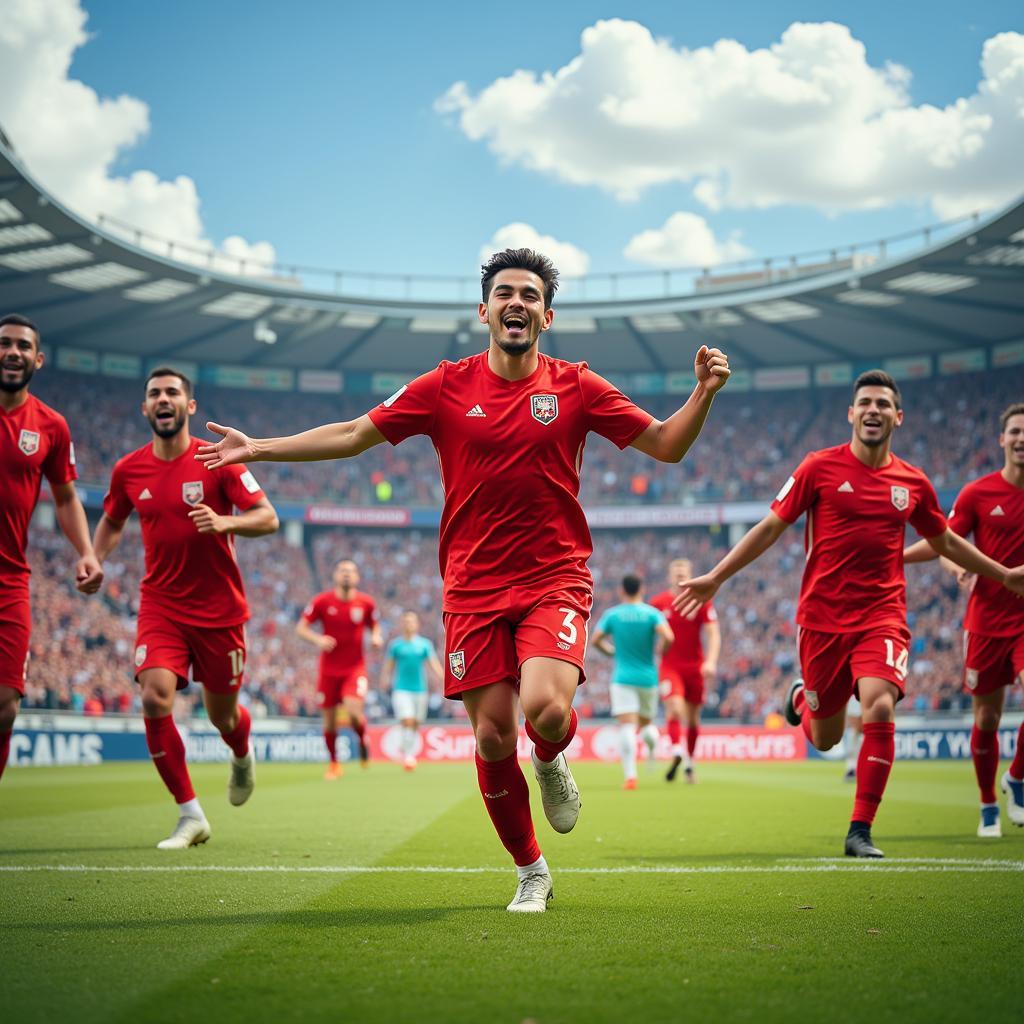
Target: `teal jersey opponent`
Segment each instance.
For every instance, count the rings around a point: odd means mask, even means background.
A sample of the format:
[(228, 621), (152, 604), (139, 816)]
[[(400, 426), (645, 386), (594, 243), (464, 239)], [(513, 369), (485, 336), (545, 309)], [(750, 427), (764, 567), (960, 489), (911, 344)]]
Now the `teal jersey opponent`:
[(659, 683), (654, 651), (658, 625), (666, 622), (664, 615), (652, 606), (642, 602), (617, 604), (603, 614), (597, 626), (597, 631), (606, 634), (613, 640), (615, 649), (612, 681), (618, 684), (641, 687), (654, 687)]
[(411, 639), (397, 638), (392, 641), (387, 648), (386, 657), (392, 659), (395, 665), (394, 690), (414, 692), (426, 692), (428, 688), (425, 666), (432, 655), (436, 657), (434, 645), (427, 638), (417, 635)]

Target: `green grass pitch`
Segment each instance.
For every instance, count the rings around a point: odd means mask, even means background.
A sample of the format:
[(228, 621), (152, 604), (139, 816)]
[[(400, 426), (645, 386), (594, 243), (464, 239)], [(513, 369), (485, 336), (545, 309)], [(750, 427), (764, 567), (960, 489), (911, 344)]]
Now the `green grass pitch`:
[(486, 817), (471, 765), (427, 765), (410, 775), (382, 763), (327, 784), (318, 765), (258, 765), (256, 793), (243, 809), (226, 803), (226, 766), (201, 766), (192, 773), (214, 832), (208, 845), (179, 853), (153, 849), (174, 823), (174, 808), (149, 764), (9, 770), (0, 786), (0, 942), (3, 1020), (17, 1022), (445, 1021), (489, 1024), (680, 1021), (993, 1022), (1021, 1020), (1020, 956), (1024, 927), (1024, 832), (1005, 821), (1002, 841), (976, 839), (977, 796), (969, 764), (898, 764), (873, 834), (888, 860), (866, 865), (838, 858), (845, 827), (853, 794), (835, 763), (703, 765), (697, 787), (641, 773), (639, 790), (625, 794), (616, 765), (576, 765), (584, 809), (574, 833), (559, 837), (544, 823), (534, 789), (538, 834), (554, 874), (555, 898), (545, 915), (510, 915), (503, 909), (514, 891), (514, 875)]

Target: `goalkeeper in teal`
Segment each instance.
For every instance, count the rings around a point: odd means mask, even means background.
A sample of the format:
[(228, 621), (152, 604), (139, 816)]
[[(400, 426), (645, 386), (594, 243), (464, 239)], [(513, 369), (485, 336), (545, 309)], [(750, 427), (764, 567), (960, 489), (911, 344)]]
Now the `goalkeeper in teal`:
[(429, 693), (426, 670), (430, 669), (439, 682), (443, 682), (443, 670), (432, 642), (419, 634), (419, 618), (415, 612), (405, 611), (401, 618), (401, 635), (392, 640), (386, 651), (382, 672), (380, 688), (384, 692), (391, 686), (393, 711), (401, 726), (401, 748), (405, 770), (415, 770), (420, 725), (426, 718)]
[(599, 621), (592, 642), (597, 649), (614, 658), (611, 691), (612, 711), (620, 725), (620, 746), (625, 780), (623, 789), (636, 789), (637, 764), (636, 755), (638, 731), (653, 758), (659, 732), (653, 722), (658, 706), (658, 682), (657, 659), (663, 650), (672, 643), (674, 636), (662, 612), (643, 601), (642, 581), (636, 575), (627, 575), (622, 579), (621, 590), (622, 602), (605, 612)]

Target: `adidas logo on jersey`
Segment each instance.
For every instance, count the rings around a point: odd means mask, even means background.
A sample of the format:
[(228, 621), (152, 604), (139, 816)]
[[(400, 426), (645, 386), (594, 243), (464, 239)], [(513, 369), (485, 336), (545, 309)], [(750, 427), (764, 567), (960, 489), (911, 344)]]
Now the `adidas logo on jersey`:
[(467, 417), (482, 417), (486, 418), (486, 415), (479, 404), (472, 407), (466, 414)]
[(848, 480), (841, 484), (838, 488), (838, 492), (843, 493), (854, 493), (854, 489)]
[(1001, 505), (997, 505), (991, 512), (991, 516), (1005, 516), (1005, 513), (1001, 507)]
[(139, 496), (139, 500), (143, 500), (152, 499), (152, 495), (148, 487), (143, 490)]

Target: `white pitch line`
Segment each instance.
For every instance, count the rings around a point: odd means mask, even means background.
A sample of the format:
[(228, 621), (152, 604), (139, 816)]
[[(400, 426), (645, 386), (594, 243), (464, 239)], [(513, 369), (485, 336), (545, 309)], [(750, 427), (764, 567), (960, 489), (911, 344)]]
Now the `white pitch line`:
[[(771, 865), (648, 865), (608, 867), (570, 867), (554, 870), (556, 875), (697, 875), (744, 874), (862, 873), (1013, 873), (1024, 872), (1024, 861), (968, 859), (960, 860), (948, 858), (932, 861), (925, 857), (883, 862), (843, 861), (822, 859)], [(294, 866), (278, 865), (110, 865), (59, 864), (55, 865), (0, 865), (0, 872), (23, 873), (32, 872), (79, 873), (194, 873), (339, 875), (354, 874), (470, 874), (509, 873), (510, 867), (363, 865)]]

